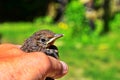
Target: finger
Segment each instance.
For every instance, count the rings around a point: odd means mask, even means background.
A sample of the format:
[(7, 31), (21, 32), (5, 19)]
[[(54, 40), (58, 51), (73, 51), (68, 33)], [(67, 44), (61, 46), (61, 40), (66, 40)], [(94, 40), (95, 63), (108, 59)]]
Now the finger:
[(22, 46), (20, 45), (15, 45), (19, 48)]
[(51, 64), (52, 68), (50, 68), (50, 75), (49, 73), (48, 77), (57, 78), (59, 78), (65, 75), (66, 73), (67, 75), (68, 70), (68, 66), (66, 65), (67, 64), (62, 61), (60, 61), (52, 57), (50, 57)]
[(8, 44), (1, 44), (0, 47), (0, 51), (3, 50), (10, 49), (17, 46), (15, 46), (15, 45), (7, 43)]
[(24, 52), (20, 50), (16, 45), (10, 44), (4, 44), (0, 45), (0, 57), (6, 57), (11, 56), (15, 56), (19, 55), (23, 53)]
[(66, 63), (62, 61), (60, 61), (60, 62), (62, 66), (62, 74), (57, 76), (57, 78), (59, 78), (65, 75), (65, 73), (66, 75), (68, 71), (68, 67)]
[[(45, 74), (48, 70), (48, 67), (50, 67), (49, 62), (50, 62), (48, 56), (47, 57), (44, 53), (38, 52), (33, 52), (35, 53), (28, 54), (24, 54), (17, 57), (9, 58), (5, 58), (1, 60), (0, 61), (4, 61), (1, 63), (5, 64), (3, 66), (5, 67), (1, 68), (0, 70), (1, 71), (1, 69), (5, 69), (3, 70), (2, 71), (4, 71), (4, 73), (3, 75), (5, 75), (9, 78), (9, 77), (13, 79), (9, 79), (10, 80), (16, 79), (17, 80), (43, 80), (44, 76), (45, 78)], [(6, 80), (6, 79), (7, 78), (3, 79)], [(3, 72), (1, 72), (2, 74)], [(12, 78), (11, 76), (12, 74)]]

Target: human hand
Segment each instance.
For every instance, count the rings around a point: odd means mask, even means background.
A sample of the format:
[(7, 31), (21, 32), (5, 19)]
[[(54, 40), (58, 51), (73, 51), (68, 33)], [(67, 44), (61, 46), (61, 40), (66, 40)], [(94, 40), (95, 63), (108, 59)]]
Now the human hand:
[(67, 73), (68, 69), (67, 65), (63, 62), (56, 59), (50, 56), (48, 56), (41, 52), (32, 52), (32, 54), (26, 53), (19, 49), (19, 47), (15, 45), (11, 44), (3, 44), (1, 45), (0, 46), (0, 80), (43, 80), (47, 77), (55, 78), (53, 79), (59, 78), (63, 76)]

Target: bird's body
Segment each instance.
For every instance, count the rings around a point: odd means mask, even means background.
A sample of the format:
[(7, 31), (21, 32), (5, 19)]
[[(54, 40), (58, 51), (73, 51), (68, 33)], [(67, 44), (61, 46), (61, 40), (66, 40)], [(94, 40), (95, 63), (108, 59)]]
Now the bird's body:
[[(62, 34), (56, 34), (49, 30), (41, 30), (37, 32), (36, 32), (25, 41), (21, 48), (21, 50), (25, 51), (26, 52), (43, 52), (48, 55), (54, 57), (58, 59), (58, 50), (56, 46), (54, 45), (54, 41), (59, 38), (63, 36)], [(53, 80), (55, 79), (49, 78), (44, 79), (47, 80)]]

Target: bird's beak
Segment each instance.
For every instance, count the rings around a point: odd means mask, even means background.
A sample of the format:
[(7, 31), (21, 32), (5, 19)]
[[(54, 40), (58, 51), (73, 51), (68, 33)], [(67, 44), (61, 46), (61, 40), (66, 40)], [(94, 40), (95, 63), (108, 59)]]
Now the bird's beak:
[(53, 38), (52, 38), (46, 43), (48, 44), (53, 42), (57, 39), (63, 36), (63, 34), (55, 34)]

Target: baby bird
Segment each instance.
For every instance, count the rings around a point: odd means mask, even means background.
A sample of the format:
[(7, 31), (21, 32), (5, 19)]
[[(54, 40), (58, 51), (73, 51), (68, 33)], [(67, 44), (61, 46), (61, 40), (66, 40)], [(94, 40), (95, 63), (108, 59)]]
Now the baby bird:
[[(43, 52), (47, 55), (51, 56), (57, 59), (58, 59), (59, 55), (58, 54), (58, 50), (56, 46), (54, 44), (55, 41), (59, 38), (63, 36), (63, 34), (57, 34), (49, 30), (41, 30), (37, 32), (36, 32), (31, 36), (27, 39), (21, 47), (21, 51), (22, 50), (26, 52)], [(48, 77), (44, 80), (55, 80), (53, 79)]]

